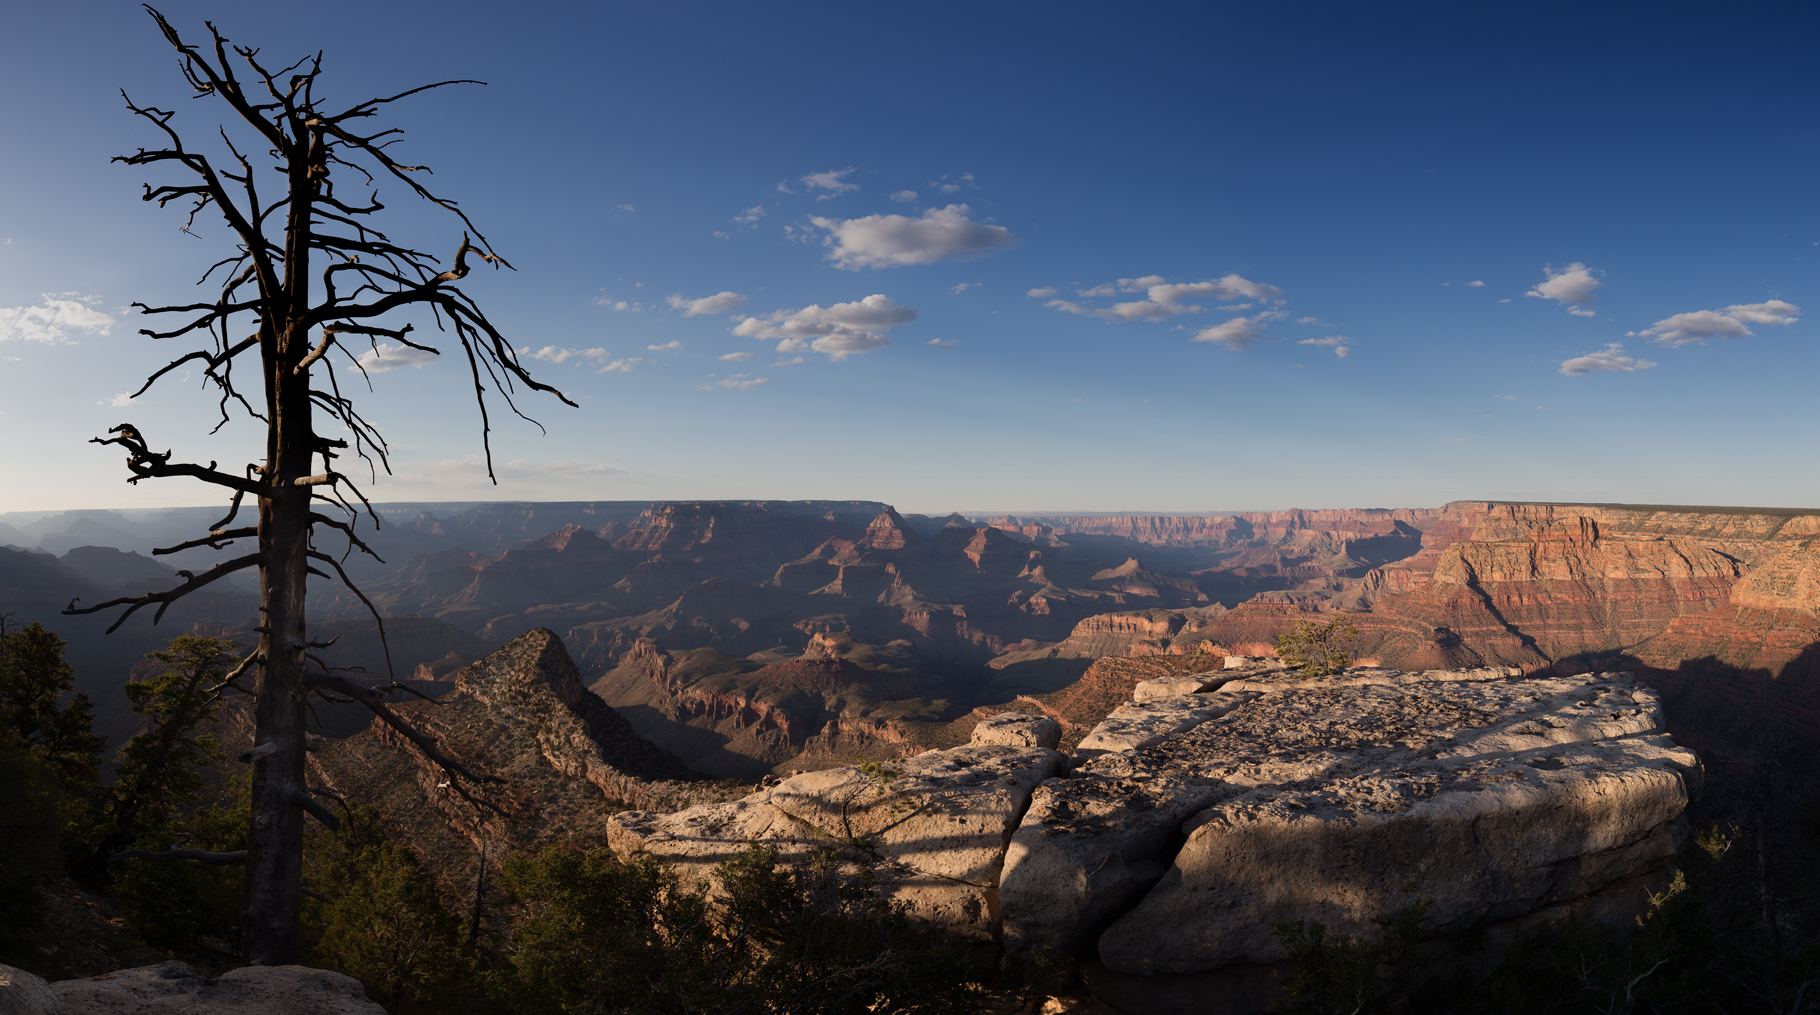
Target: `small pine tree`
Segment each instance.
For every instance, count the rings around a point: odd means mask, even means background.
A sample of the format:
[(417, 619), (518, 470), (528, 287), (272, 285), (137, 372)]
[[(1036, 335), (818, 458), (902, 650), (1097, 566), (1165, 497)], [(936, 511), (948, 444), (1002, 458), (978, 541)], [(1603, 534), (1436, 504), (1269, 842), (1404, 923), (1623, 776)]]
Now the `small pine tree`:
[(118, 752), (116, 782), (111, 792), (113, 824), (117, 835), (128, 836), (136, 824), (159, 825), (193, 801), (204, 785), (200, 767), (223, 756), (214, 734), (203, 731), (204, 724), (213, 719), (221, 707), (222, 681), (237, 660), (234, 643), (224, 639), (184, 635), (173, 640), (167, 649), (146, 654), (165, 669), (148, 680), (129, 683), (124, 690), (135, 712), (147, 717), (147, 729), (127, 742)]
[(75, 673), (65, 657), (66, 642), (36, 623), (9, 631), (0, 617), (0, 720), (35, 754), (55, 767), (71, 795), (85, 799), (96, 781), (100, 751), (105, 745), (105, 737), (93, 733), (93, 707), (86, 694), (72, 694)]
[(1341, 673), (1353, 662), (1347, 647), (1357, 636), (1359, 631), (1346, 616), (1337, 616), (1325, 624), (1304, 620), (1276, 636), (1275, 645), (1278, 657), (1291, 667), (1300, 669), (1305, 676), (1316, 677)]

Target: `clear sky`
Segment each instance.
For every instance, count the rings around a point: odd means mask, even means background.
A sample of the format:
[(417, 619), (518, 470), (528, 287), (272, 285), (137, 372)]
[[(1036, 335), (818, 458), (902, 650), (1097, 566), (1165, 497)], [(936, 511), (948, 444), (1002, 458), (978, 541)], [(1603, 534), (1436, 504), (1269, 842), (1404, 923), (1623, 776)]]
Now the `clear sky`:
[[(908, 510), (1203, 510), (1426, 505), (1468, 498), (1819, 506), (1816, 314), (1820, 314), (1818, 9), (1812, 5), (1207, 3), (1185, 4), (218, 3), (180, 0), (161, 9), (194, 40), (205, 17), (273, 59), (324, 50), (330, 90), (351, 102), (446, 77), (485, 79), (390, 107), (404, 159), (426, 163), (519, 270), (475, 273), (467, 286), (543, 375), (581, 403), (528, 402), (549, 433), (507, 424), (495, 436), (501, 484), (490, 488), (477, 464), (479, 422), (456, 362), (382, 364), (366, 407), (395, 444), (397, 476), (371, 487), (377, 499), (868, 498)], [(213, 396), (169, 382), (126, 406), (112, 403), (183, 349), (137, 336), (129, 302), (183, 302), (229, 238), (215, 221), (182, 236), (182, 213), (139, 202), (140, 183), (167, 177), (107, 161), (156, 140), (117, 94), (179, 110), (178, 124), (203, 143), (222, 110), (190, 97), (168, 48), (134, 3), (8, 4), (0, 60), (0, 511), (202, 504), (214, 491), (178, 479), (125, 487), (119, 454), (83, 442), (128, 419), (183, 458), (249, 461), (261, 441), (244, 423), (211, 438)], [(451, 253), (460, 229), (382, 183), (397, 235)]]

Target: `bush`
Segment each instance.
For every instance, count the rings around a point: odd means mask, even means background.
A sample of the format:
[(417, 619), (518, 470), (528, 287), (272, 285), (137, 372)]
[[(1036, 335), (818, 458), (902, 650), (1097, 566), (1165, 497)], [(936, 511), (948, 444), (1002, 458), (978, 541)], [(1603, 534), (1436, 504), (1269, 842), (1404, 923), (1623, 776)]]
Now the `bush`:
[(1347, 617), (1339, 616), (1324, 624), (1305, 620), (1276, 636), (1275, 645), (1279, 658), (1293, 668), (1299, 668), (1306, 676), (1315, 677), (1341, 673), (1352, 663), (1352, 657), (1345, 647), (1357, 637), (1358, 631)]
[(685, 886), (672, 867), (650, 859), (619, 863), (608, 852), (547, 849), (537, 857), (508, 857), (500, 876), (521, 919), (506, 948), (507, 964), (488, 975), (487, 994), (498, 1010), (523, 1015), (566, 1013), (649, 1015), (698, 1012), (903, 1013), (967, 1010), (984, 969), (974, 954), (934, 934), (912, 927), (901, 908), (884, 899), (862, 854), (823, 849), (799, 866), (783, 865), (776, 848), (751, 842), (743, 854), (712, 872), (725, 898), (712, 905), (704, 892)]
[(40, 884), (57, 869), (59, 833), (64, 822), (64, 789), (57, 769), (8, 729), (0, 729), (0, 787), (5, 787), (6, 803), (0, 810), (0, 908), (0, 960), (15, 965), (25, 961), (24, 952), (35, 941), (46, 910)]
[(388, 838), (373, 807), (356, 807), (343, 813), (340, 831), (313, 834), (306, 855), (306, 883), (326, 898), (305, 905), (304, 928), (312, 963), (360, 979), (368, 995), (394, 1015), (446, 1012), (454, 1008), (471, 973), (471, 964), (463, 948), (459, 920), (447, 909), (433, 880), (411, 849)]
[[(149, 944), (181, 951), (208, 951), (231, 957), (240, 954), (240, 915), (245, 905), (245, 868), (241, 866), (213, 866), (191, 860), (156, 860), (128, 859), (112, 865), (113, 875), (107, 892), (123, 909), (127, 926)], [(188, 816), (136, 827), (129, 842), (131, 847), (162, 851), (180, 842), (181, 847), (231, 853), (246, 848), (251, 815), (242, 780), (242, 800), (233, 806), (203, 808)]]

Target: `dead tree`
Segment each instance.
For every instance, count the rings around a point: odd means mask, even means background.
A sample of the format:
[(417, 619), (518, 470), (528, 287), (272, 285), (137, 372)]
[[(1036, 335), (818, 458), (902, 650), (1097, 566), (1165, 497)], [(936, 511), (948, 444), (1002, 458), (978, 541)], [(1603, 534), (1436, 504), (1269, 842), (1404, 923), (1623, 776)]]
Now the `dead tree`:
[[(259, 643), (222, 682), (237, 690), (255, 676), (256, 746), (241, 759), (253, 764), (247, 907), (244, 917), (245, 958), (256, 965), (297, 962), (304, 814), (335, 822), (305, 781), (305, 716), (309, 695), (362, 702), (445, 770), (454, 789), (494, 778), (472, 773), (383, 703), (385, 687), (366, 686), (323, 664), (306, 630), (305, 599), (308, 577), (336, 577), (359, 595), (341, 565), (349, 552), (374, 553), (354, 530), (362, 506), (376, 527), (380, 519), (336, 461), (352, 448), (372, 477), (389, 466), (385, 440), (345, 393), (340, 381), (361, 368), (352, 342), (376, 349), (380, 338), (429, 354), (441, 351), (413, 335), (412, 313), (435, 324), (448, 348), (459, 346), (480, 411), (481, 437), (491, 478), (487, 391), (517, 413), (512, 394), (523, 388), (569, 399), (531, 376), (473, 298), (458, 287), (475, 261), (510, 268), (458, 206), (418, 182), (426, 168), (394, 161), (398, 129), (359, 128), (388, 104), (435, 87), (479, 82), (443, 81), (336, 110), (318, 104), (322, 54), (269, 70), (253, 49), (232, 45), (208, 22), (212, 45), (188, 45), (159, 12), (147, 6), (197, 97), (226, 103), (213, 155), (190, 148), (173, 124), (175, 112), (127, 101), (127, 108), (159, 131), (162, 145), (114, 161), (178, 171), (177, 181), (145, 186), (143, 200), (188, 209), (184, 231), (217, 214), (231, 232), (233, 247), (201, 276), (213, 298), (180, 305), (135, 305), (144, 314), (173, 316), (169, 329), (140, 331), (155, 340), (190, 339), (199, 345), (150, 375), (136, 397), (178, 367), (194, 363), (219, 397), (220, 427), (241, 411), (265, 425), (265, 461), (236, 469), (176, 461), (137, 426), (122, 423), (92, 442), (126, 449), (129, 483), (177, 476), (200, 480), (232, 493), (226, 515), (205, 534), (156, 554), (256, 540), (256, 548), (200, 573), (181, 571), (182, 583), (170, 590), (65, 610), (75, 615), (125, 607), (109, 633), (137, 611), (155, 606), (154, 623), (171, 604), (236, 572), (257, 567), (260, 579)], [(446, 268), (432, 254), (395, 243), (374, 225), (383, 181), (451, 213), (461, 237)], [(340, 556), (316, 546), (323, 528), (339, 532)], [(236, 524), (244, 500), (258, 505), (255, 524)]]

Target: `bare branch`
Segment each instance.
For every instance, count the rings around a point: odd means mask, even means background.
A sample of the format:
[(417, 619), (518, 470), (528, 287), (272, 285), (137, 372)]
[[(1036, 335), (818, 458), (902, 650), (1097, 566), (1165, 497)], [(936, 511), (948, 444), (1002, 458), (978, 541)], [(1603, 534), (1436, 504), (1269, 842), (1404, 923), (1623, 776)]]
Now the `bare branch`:
[(228, 575), (263, 563), (263, 554), (253, 553), (222, 564), (198, 576), (186, 571), (176, 572), (187, 579), (185, 583), (173, 589), (137, 597), (122, 597), (92, 607), (76, 608), (77, 599), (72, 599), (62, 615), (85, 615), (122, 605), (129, 607), (105, 632), (111, 634), (138, 610), (154, 603), (160, 604), (152, 623), (157, 624), (170, 604)]

